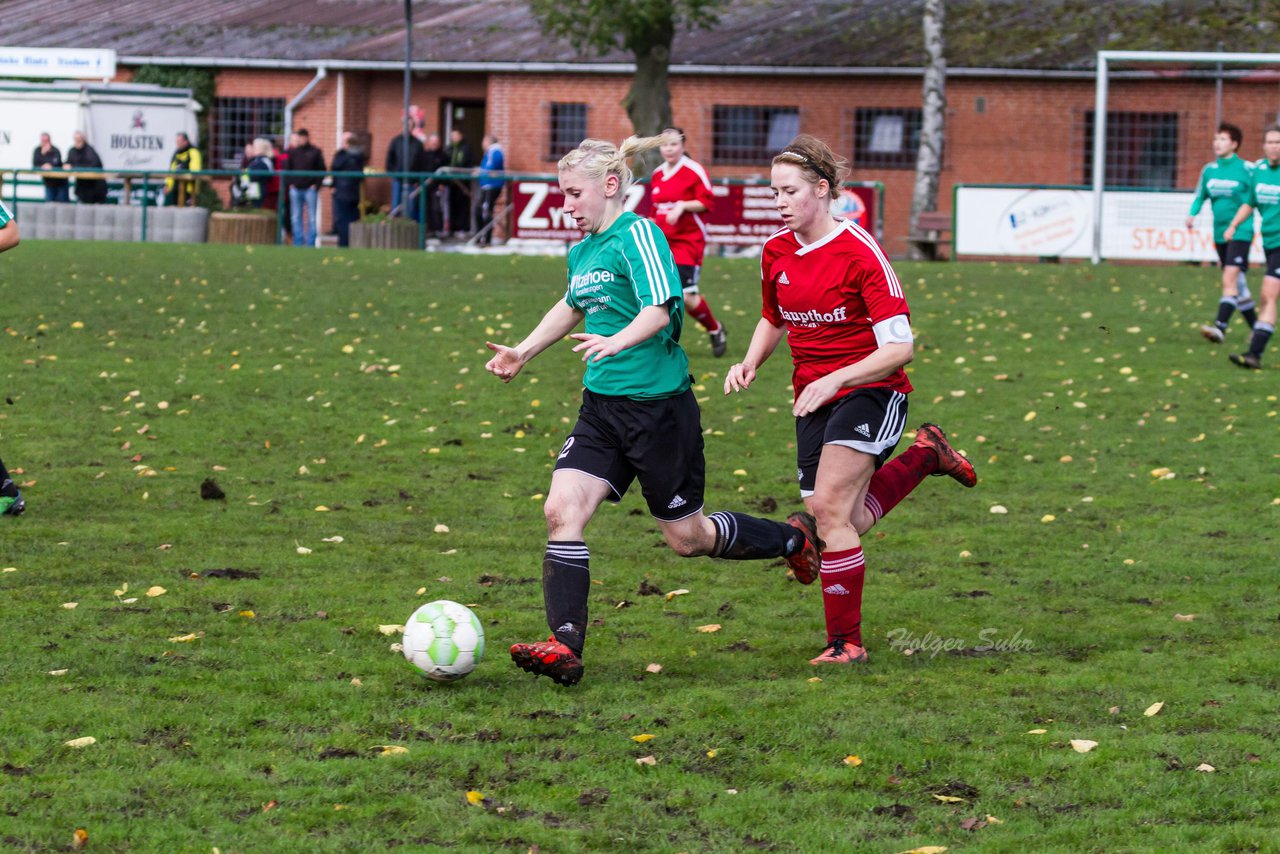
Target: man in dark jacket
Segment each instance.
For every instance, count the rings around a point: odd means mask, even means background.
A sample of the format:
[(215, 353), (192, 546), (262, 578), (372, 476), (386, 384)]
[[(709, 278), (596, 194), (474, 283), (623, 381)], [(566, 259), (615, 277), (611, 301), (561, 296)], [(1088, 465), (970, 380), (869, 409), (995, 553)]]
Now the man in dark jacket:
[[(414, 172), (433, 173), (447, 165), (448, 159), (442, 146), (439, 134), (433, 133), (427, 136), (425, 144), (413, 167)], [(427, 230), (431, 235), (444, 231), (443, 208), (441, 198), (441, 183), (434, 179), (426, 182), (423, 190), (426, 194)]]
[[(48, 171), (61, 169), (63, 165), (61, 153), (58, 148), (52, 145), (49, 133), (41, 133), (40, 138), (40, 145), (33, 150), (33, 168)], [(43, 178), (46, 202), (69, 202), (68, 181), (64, 178)]]
[[(83, 133), (77, 130), (73, 135), (73, 147), (67, 152), (66, 165), (78, 169), (102, 169), (103, 165), (98, 153), (87, 141)], [(76, 177), (75, 190), (78, 201), (83, 204), (101, 204), (106, 202), (108, 189), (106, 180), (102, 178)]]
[[(392, 139), (387, 150), (385, 171), (390, 173), (414, 171), (414, 164), (421, 155), (422, 143), (410, 131), (399, 134)], [(407, 197), (414, 184), (405, 179), (392, 180), (392, 216), (410, 216), (412, 212), (410, 211)], [(404, 153), (406, 133), (408, 134), (408, 156), (406, 160)]]
[[(463, 235), (471, 231), (471, 190), (469, 181), (457, 180), (449, 182), (449, 229), (456, 235)], [(449, 169), (468, 171), (476, 165), (471, 149), (461, 130), (455, 128), (450, 133), (450, 143), (446, 150)]]
[[(334, 228), (340, 248), (349, 246), (349, 225), (359, 219), (359, 207), (363, 178), (352, 176), (334, 175), (333, 180), (333, 214)], [(343, 134), (343, 147), (336, 152), (330, 166), (334, 173), (353, 172), (363, 172), (367, 161), (367, 156), (355, 133), (347, 132)]]
[[(324, 175), (290, 175), (287, 180), (292, 227), (293, 242), (294, 246), (315, 246), (317, 237), (316, 220), (318, 209), (318, 191)], [(307, 129), (300, 129), (292, 134), (287, 152), (289, 170), (296, 172), (326, 172), (325, 162), (321, 150), (310, 143)]]

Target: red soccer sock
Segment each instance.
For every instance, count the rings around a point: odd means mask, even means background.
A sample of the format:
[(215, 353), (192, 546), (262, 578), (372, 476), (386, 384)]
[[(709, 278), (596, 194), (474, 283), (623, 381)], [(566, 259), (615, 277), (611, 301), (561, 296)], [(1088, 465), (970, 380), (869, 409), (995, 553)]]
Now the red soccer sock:
[(877, 471), (871, 479), (864, 503), (876, 523), (895, 507), (928, 476), (937, 470), (937, 456), (930, 448), (913, 445)]
[(701, 325), (709, 332), (714, 332), (720, 328), (720, 324), (714, 316), (708, 300), (703, 298), (696, 309), (686, 303), (687, 312)]
[(862, 548), (858, 546), (848, 550), (837, 552), (828, 551), (823, 553), (820, 577), (828, 639), (828, 643), (839, 638), (862, 647), (860, 628), (863, 590), (865, 573), (865, 561)]

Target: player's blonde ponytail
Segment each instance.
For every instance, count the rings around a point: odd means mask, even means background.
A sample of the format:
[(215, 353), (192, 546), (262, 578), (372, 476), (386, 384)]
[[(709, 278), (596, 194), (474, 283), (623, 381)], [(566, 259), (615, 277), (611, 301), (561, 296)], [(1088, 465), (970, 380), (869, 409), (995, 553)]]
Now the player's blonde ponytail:
[(630, 136), (619, 147), (608, 141), (588, 138), (582, 141), (579, 146), (564, 156), (558, 163), (559, 171), (577, 170), (593, 180), (603, 182), (610, 173), (619, 177), (620, 192), (625, 192), (632, 182), (633, 176), (629, 163), (634, 157), (643, 152), (658, 147), (662, 144), (679, 140), (678, 134), (667, 133), (656, 136), (646, 137)]

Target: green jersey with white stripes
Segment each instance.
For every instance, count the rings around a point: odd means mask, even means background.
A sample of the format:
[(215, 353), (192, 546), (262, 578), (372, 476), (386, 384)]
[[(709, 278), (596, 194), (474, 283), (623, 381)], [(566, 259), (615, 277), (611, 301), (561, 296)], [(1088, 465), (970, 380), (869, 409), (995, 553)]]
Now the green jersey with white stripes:
[(1254, 167), (1250, 195), (1247, 201), (1261, 216), (1261, 226), (1260, 231), (1264, 249), (1269, 250), (1280, 248), (1280, 165), (1273, 166), (1265, 159), (1261, 159)]
[[(1232, 153), (1208, 164), (1203, 168), (1198, 185), (1197, 193), (1190, 208), (1192, 218), (1199, 213), (1205, 201), (1209, 201), (1213, 215), (1215, 243), (1226, 243), (1224, 231), (1242, 204), (1247, 203), (1250, 190), (1253, 165)], [(1232, 240), (1247, 242), (1252, 240), (1254, 230), (1253, 217), (1242, 222), (1237, 228)]]
[(601, 233), (587, 235), (568, 255), (568, 286), (565, 299), (569, 306), (584, 313), (586, 332), (608, 337), (627, 327), (646, 306), (665, 306), (670, 319), (666, 327), (653, 336), (613, 356), (587, 362), (583, 385), (598, 394), (639, 399), (658, 399), (680, 394), (689, 388), (688, 359), (679, 342), (683, 319), (683, 294), (671, 251), (662, 233), (652, 221), (626, 211), (608, 228)]
[(0, 201), (0, 228), (7, 226), (13, 219), (12, 213), (2, 201)]

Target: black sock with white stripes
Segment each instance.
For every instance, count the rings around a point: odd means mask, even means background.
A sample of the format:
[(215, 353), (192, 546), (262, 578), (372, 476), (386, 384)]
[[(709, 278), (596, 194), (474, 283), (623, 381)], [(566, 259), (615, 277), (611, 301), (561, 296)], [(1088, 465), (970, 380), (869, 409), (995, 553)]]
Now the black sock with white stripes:
[(548, 625), (556, 639), (581, 656), (584, 648), (588, 614), (588, 595), (590, 586), (589, 550), (583, 541), (548, 541), (543, 562), (543, 584), (544, 602)]
[(1228, 297), (1224, 296), (1220, 300), (1218, 307), (1218, 313), (1215, 321), (1215, 325), (1220, 330), (1225, 332), (1229, 325), (1231, 317), (1237, 307), (1237, 303), (1235, 297)]
[(1249, 350), (1249, 354), (1254, 355), (1260, 360), (1265, 350), (1274, 331), (1274, 325), (1259, 321), (1254, 327)]
[(735, 512), (721, 511), (708, 515), (716, 529), (716, 543), (710, 556), (733, 560), (748, 560), (789, 556), (804, 546), (804, 537), (802, 533), (790, 525)]

